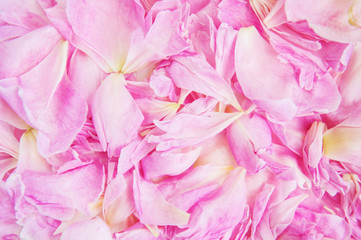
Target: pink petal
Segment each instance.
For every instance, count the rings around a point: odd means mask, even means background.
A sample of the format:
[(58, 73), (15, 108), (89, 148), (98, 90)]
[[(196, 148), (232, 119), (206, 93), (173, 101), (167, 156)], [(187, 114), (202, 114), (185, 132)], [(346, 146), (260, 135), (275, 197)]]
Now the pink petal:
[(112, 235), (108, 227), (104, 221), (98, 217), (94, 218), (95, 219), (80, 222), (72, 224), (72, 225), (65, 230), (62, 234), (60, 239), (63, 240), (74, 240), (72, 239), (86, 240), (90, 239), (97, 240), (110, 240), (112, 239)]
[(102, 167), (97, 164), (92, 163), (57, 175), (51, 175), (40, 173), (28, 172), (24, 172), (21, 177), (23, 183), (25, 187), (24, 198), (30, 203), (37, 207), (37, 208), (42, 215), (49, 216), (61, 220), (67, 220), (71, 218), (75, 209), (79, 210), (81, 213), (86, 214), (89, 212), (88, 205), (98, 199), (103, 190), (104, 173)]
[(205, 199), (200, 201), (192, 211), (188, 229), (178, 234), (177, 237), (181, 237), (189, 239), (206, 239), (210, 238), (215, 239), (221, 238), (224, 234), (241, 220), (243, 216), (246, 200), (245, 196), (246, 190), (245, 179), (246, 171), (239, 168), (232, 171), (223, 184), (218, 190)]
[(163, 11), (157, 14), (154, 22), (147, 33), (144, 40), (140, 44), (137, 42), (132, 42), (126, 62), (123, 68), (123, 73), (129, 73), (133, 72), (147, 64), (165, 59), (168, 57), (179, 53), (188, 47), (188, 44), (183, 40), (178, 32), (181, 22), (181, 13), (178, 9), (177, 11)]
[(142, 160), (141, 162), (145, 178), (150, 179), (164, 176), (165, 175), (178, 175), (185, 171), (192, 166), (197, 159), (201, 151), (201, 148), (193, 148), (177, 149), (164, 152), (160, 152), (156, 151)]
[(68, 0), (67, 5), (66, 12), (70, 23), (74, 31), (85, 44), (104, 58), (104, 59), (111, 67), (114, 72), (117, 72), (121, 70), (126, 60), (131, 42), (132, 37), (135, 37), (134, 32), (138, 34), (143, 34), (144, 22), (144, 10), (136, 1), (130, 0), (121, 1), (113, 0), (107, 0), (102, 2), (89, 0), (80, 2), (72, 0)]
[[(38, 137), (38, 146), (40, 154), (45, 156), (64, 151), (68, 148), (82, 127), (85, 121), (87, 110), (86, 102), (72, 86), (67, 79), (65, 72), (68, 46), (67, 42), (60, 42), (44, 60), (33, 69), (20, 77), (20, 84), (19, 95), (22, 100), (28, 119), (39, 132)], [(39, 94), (34, 95), (34, 91)]]
[(156, 121), (155, 124), (162, 130), (166, 132), (165, 134), (158, 136), (153, 135), (149, 137), (149, 142), (159, 142), (157, 148), (158, 151), (164, 151), (169, 149), (173, 147), (182, 147), (191, 146), (202, 142), (214, 136), (222, 131), (227, 127), (234, 121), (242, 115), (241, 113), (224, 113), (210, 112), (199, 116), (195, 115), (187, 114), (178, 114), (173, 120), (163, 121)]
[(287, 0), (285, 3), (285, 10), (287, 19), (294, 22), (299, 21), (306, 20), (309, 25), (317, 34), (326, 39), (339, 42), (345, 42), (343, 43), (361, 41), (361, 31), (358, 20), (360, 16), (361, 3), (350, 0), (342, 1), (342, 2), (335, 0), (328, 0), (316, 3), (310, 0), (305, 1), (293, 0)]
[(123, 74), (110, 74), (103, 82), (96, 92), (93, 100), (92, 111), (94, 125), (101, 143), (104, 150), (108, 149), (108, 156), (119, 156), (121, 148), (137, 136), (137, 131), (143, 120), (143, 115), (125, 86), (125, 80)]
[(61, 37), (54, 27), (46, 26), (33, 31), (26, 34), (18, 38), (13, 39), (4, 41), (0, 43), (0, 55), (2, 56), (0, 59), (0, 78), (16, 77), (25, 72), (26, 72), (35, 66), (46, 57), (55, 46), (60, 41)]
[(135, 172), (134, 175), (134, 181), (133, 186), (135, 206), (141, 222), (144, 224), (155, 225), (184, 225), (188, 223), (189, 217), (190, 215), (186, 212), (172, 205), (167, 201), (166, 201), (157, 188), (154, 184), (145, 180), (139, 176), (139, 173)]
[(211, 67), (201, 55), (187, 55), (182, 56), (180, 55), (172, 58), (173, 60), (170, 65), (166, 70), (177, 87), (188, 90), (197, 92), (205, 95), (214, 97), (220, 101), (227, 104), (232, 104), (235, 108), (240, 108), (239, 104), (234, 94), (232, 89), (228, 83), (223, 79), (215, 69)]

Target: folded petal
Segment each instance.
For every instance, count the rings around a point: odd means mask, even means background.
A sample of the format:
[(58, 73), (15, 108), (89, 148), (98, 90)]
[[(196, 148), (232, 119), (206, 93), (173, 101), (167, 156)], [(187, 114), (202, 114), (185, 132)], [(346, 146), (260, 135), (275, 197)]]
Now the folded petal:
[(110, 74), (103, 82), (95, 94), (92, 107), (92, 111), (93, 121), (100, 141), (104, 150), (108, 149), (108, 156), (119, 156), (121, 147), (127, 144), (137, 136), (137, 131), (143, 120), (143, 116), (139, 108), (125, 86), (125, 80), (123, 74)]
[(246, 168), (249, 173), (254, 173), (258, 171), (265, 166), (265, 163), (258, 155), (270, 148), (272, 142), (271, 133), (267, 122), (258, 115), (251, 116), (243, 116), (239, 119), (234, 122), (227, 130), (227, 138), (232, 152), (238, 164)]

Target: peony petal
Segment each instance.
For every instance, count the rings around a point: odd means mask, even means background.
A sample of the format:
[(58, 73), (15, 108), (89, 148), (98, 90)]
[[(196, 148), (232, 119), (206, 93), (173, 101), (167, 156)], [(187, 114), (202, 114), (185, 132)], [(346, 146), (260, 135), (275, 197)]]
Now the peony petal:
[(100, 2), (98, 1), (90, 0), (79, 2), (75, 0), (68, 0), (66, 10), (69, 21), (74, 31), (84, 42), (87, 45), (103, 57), (115, 73), (121, 70), (126, 60), (133, 35), (133, 32), (138, 32), (138, 34), (143, 34), (144, 22), (144, 10), (136, 1), (132, 0), (116, 1), (118, 0), (108, 0)]
[(285, 10), (288, 21), (299, 21), (306, 20), (310, 27), (320, 36), (328, 40), (347, 43), (361, 41), (361, 35), (360, 22), (356, 19), (359, 19), (360, 15), (361, 6), (360, 2), (351, 0), (340, 1), (336, 0), (328, 0), (316, 3), (311, 0), (302, 1), (298, 0), (286, 0), (285, 5)]
[(48, 55), (61, 39), (60, 34), (52, 26), (46, 26), (30, 32), (20, 37), (0, 42), (0, 55), (2, 56), (0, 59), (0, 78), (16, 77), (28, 71), (35, 66), (40, 62)]
[(181, 210), (172, 205), (167, 201), (166, 201), (157, 188), (154, 184), (145, 180), (139, 176), (139, 173), (135, 172), (134, 175), (134, 183), (133, 187), (134, 195), (134, 199), (137, 212), (139, 215), (140, 220), (143, 224), (156, 225), (183, 225), (187, 224), (190, 216), (187, 212)]
[(173, 147), (182, 147), (191, 146), (202, 142), (214, 136), (222, 131), (243, 114), (241, 113), (224, 113), (210, 112), (199, 116), (188, 114), (178, 114), (173, 120), (163, 121), (156, 121), (155, 124), (162, 130), (166, 132), (165, 134), (159, 136), (151, 135), (148, 140), (150, 142), (158, 142), (157, 151), (164, 151), (169, 149)]
[(81, 213), (86, 214), (89, 212), (88, 205), (98, 199), (103, 190), (104, 178), (103, 168), (97, 164), (91, 163), (66, 172), (61, 174), (51, 175), (40, 173), (36, 173), (28, 171), (21, 174), (21, 178), (25, 187), (24, 198), (30, 203), (37, 207), (40, 213), (45, 216), (50, 216), (53, 218), (61, 220), (68, 220), (73, 216), (75, 208), (81, 212)]
[[(87, 109), (85, 100), (81, 97), (67, 80), (65, 73), (67, 58), (68, 42), (60, 42), (44, 60), (33, 69), (20, 77), (19, 95), (22, 100), (28, 119), (39, 132), (38, 137), (38, 146), (40, 154), (45, 156), (64, 151), (67, 149), (80, 131), (85, 121)], [(59, 117), (59, 112), (63, 113)], [(33, 94), (37, 91), (37, 95)]]
[(166, 70), (177, 87), (188, 90), (193, 91), (210, 96), (214, 97), (223, 103), (230, 104), (239, 109), (241, 108), (230, 86), (220, 75), (215, 69), (211, 67), (201, 55), (188, 55), (182, 56), (180, 55), (172, 58), (173, 60), (170, 65)]
[(63, 240), (71, 240), (75, 239), (82, 240), (86, 240), (90, 239), (97, 240), (110, 240), (112, 239), (112, 235), (108, 227), (103, 220), (98, 217), (94, 218), (95, 219), (80, 222), (72, 224), (72, 225), (65, 230), (62, 234), (60, 239)]
[(361, 139), (361, 128), (345, 127), (341, 126), (339, 127), (332, 128), (324, 132), (323, 139), (323, 152), (325, 156), (331, 159), (352, 164), (357, 166), (361, 166), (361, 156), (360, 151), (361, 151), (360, 147)]
[(175, 11), (163, 11), (158, 13), (154, 22), (151, 26), (143, 41), (139, 44), (136, 42), (132, 42), (126, 62), (122, 70), (123, 73), (129, 73), (134, 72), (147, 64), (165, 59), (170, 56), (177, 54), (186, 49), (188, 45), (181, 37), (178, 33), (178, 29), (180, 28), (181, 20), (181, 13), (179, 9)]
[(192, 209), (191, 216), (188, 229), (178, 234), (177, 237), (189, 239), (216, 239), (220, 238), (229, 230), (241, 220), (243, 216), (246, 199), (245, 195), (246, 191), (245, 179), (246, 171), (239, 168), (237, 168), (232, 171), (223, 184), (218, 190), (209, 197), (198, 203), (195, 208)]
[(36, 131), (33, 129), (29, 129), (31, 130), (28, 130), (21, 136), (19, 150), (19, 156), (17, 168), (16, 172), (21, 173), (25, 171), (33, 171), (38, 172), (51, 173), (51, 168), (49, 164), (47, 162), (39, 153), (37, 149), (36, 135)]
[(143, 115), (125, 86), (125, 80), (123, 74), (110, 74), (103, 82), (95, 94), (92, 106), (92, 112), (94, 125), (98, 135), (100, 143), (101, 143), (104, 150), (108, 149), (108, 156), (119, 156), (121, 148), (137, 136), (137, 131), (143, 120)]
[(177, 149), (164, 152), (158, 152), (156, 151), (142, 160), (141, 162), (145, 178), (149, 180), (150, 179), (164, 176), (165, 175), (178, 175), (182, 173), (192, 166), (197, 159), (201, 151), (200, 147), (196, 148)]

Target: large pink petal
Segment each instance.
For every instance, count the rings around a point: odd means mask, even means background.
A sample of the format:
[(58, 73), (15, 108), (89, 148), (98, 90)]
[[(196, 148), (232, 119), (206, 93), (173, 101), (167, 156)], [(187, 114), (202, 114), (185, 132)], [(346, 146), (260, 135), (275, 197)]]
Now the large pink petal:
[[(43, 61), (30, 71), (20, 77), (19, 95), (23, 102), (27, 117), (34, 127), (39, 131), (38, 138), (38, 144), (39, 152), (43, 155), (50, 155), (59, 152), (65, 151), (70, 145), (81, 129), (86, 119), (87, 107), (84, 99), (73, 87), (68, 80), (65, 71), (67, 60), (67, 54), (68, 46), (67, 42), (60, 42), (53, 50)], [(63, 114), (59, 115), (60, 111)]]
[(139, 108), (125, 86), (125, 80), (123, 74), (111, 74), (106, 78), (98, 89), (94, 97), (92, 108), (93, 121), (100, 141), (104, 150), (108, 149), (109, 156), (119, 156), (121, 148), (127, 144), (137, 136), (137, 131), (143, 120), (143, 116)]
[(42, 215), (49, 216), (56, 219), (65, 220), (72, 218), (75, 209), (84, 214), (89, 214), (89, 204), (97, 200), (103, 190), (104, 178), (103, 167), (98, 164), (92, 163), (86, 165), (70, 170), (60, 174), (54, 174), (50, 175), (42, 173), (37, 173), (29, 171), (22, 173), (21, 179), (25, 187), (24, 199), (36, 207)]
[(103, 57), (111, 67), (113, 71), (117, 72), (121, 70), (126, 60), (131, 42), (132, 37), (139, 37), (135, 35), (139, 33), (142, 38), (144, 27), (144, 10), (135, 0), (126, 0), (122, 1), (114, 0), (108, 0), (100, 2), (95, 0), (80, 1), (72, 0), (68, 0), (66, 10), (69, 21), (74, 31), (84, 42), (87, 45)]
[(30, 32), (20, 37), (0, 42), (0, 78), (16, 77), (32, 68), (45, 58), (54, 47), (61, 39), (60, 34), (52, 26), (46, 26)]

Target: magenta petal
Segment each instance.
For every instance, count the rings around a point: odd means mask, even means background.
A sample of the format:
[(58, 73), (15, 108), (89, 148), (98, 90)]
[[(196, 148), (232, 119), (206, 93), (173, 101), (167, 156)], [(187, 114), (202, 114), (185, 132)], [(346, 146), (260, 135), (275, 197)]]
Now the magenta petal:
[(127, 144), (137, 136), (137, 131), (143, 120), (143, 116), (139, 108), (133, 98), (125, 87), (125, 80), (123, 74), (111, 74), (101, 84), (94, 96), (92, 108), (93, 121), (100, 141), (104, 150), (108, 149), (108, 156), (119, 156), (121, 148)]

